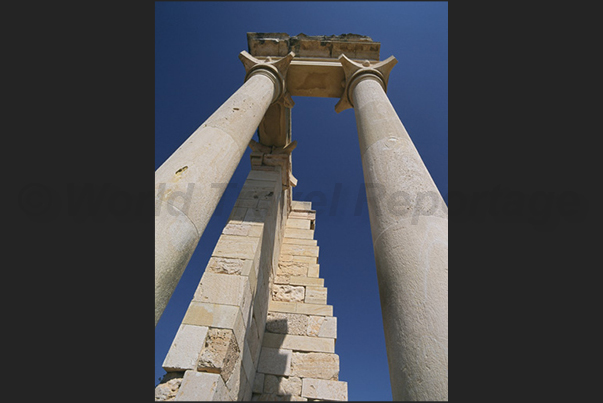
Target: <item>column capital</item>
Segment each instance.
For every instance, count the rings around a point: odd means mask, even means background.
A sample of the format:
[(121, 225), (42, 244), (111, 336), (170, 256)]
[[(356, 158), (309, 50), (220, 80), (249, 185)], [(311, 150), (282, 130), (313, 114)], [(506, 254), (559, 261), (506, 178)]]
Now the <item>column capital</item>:
[(240, 51), (239, 58), (243, 64), (246, 70), (245, 81), (255, 74), (263, 74), (269, 77), (273, 82), (275, 86), (275, 92), (271, 103), (282, 102), (287, 108), (292, 108), (294, 103), (290, 95), (286, 89), (285, 83), (289, 66), (295, 55), (293, 51), (285, 56), (276, 60), (269, 57), (264, 61), (257, 59), (246, 51)]
[(387, 92), (387, 84), (389, 79), (389, 75), (392, 69), (397, 64), (397, 60), (393, 55), (385, 60), (376, 63), (366, 60), (361, 63), (355, 62), (351, 60), (342, 53), (338, 59), (342, 66), (345, 76), (345, 80), (342, 84), (344, 91), (342, 96), (339, 101), (335, 106), (335, 111), (338, 113), (349, 108), (353, 108), (352, 93), (357, 83), (362, 79), (369, 78), (376, 79), (381, 85), (384, 91)]

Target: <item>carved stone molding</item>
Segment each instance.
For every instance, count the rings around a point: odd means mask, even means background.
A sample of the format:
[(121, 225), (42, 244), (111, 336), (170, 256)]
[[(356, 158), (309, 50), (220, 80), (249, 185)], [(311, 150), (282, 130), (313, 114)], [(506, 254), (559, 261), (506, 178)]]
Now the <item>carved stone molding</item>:
[(392, 69), (397, 63), (397, 59), (393, 56), (391, 56), (385, 60), (376, 63), (366, 60), (361, 64), (351, 60), (343, 54), (338, 58), (343, 68), (345, 76), (345, 80), (342, 84), (344, 91), (340, 100), (335, 106), (335, 111), (338, 113), (349, 108), (353, 108), (352, 93), (357, 83), (362, 79), (370, 78), (378, 81), (382, 86), (384, 91), (387, 92), (387, 85), (390, 73)]
[(269, 57), (263, 61), (256, 58), (245, 51), (239, 53), (239, 58), (242, 62), (246, 71), (245, 81), (255, 74), (264, 74), (272, 80), (275, 86), (275, 92), (271, 103), (282, 102), (287, 108), (292, 108), (294, 103), (286, 89), (285, 83), (289, 66), (295, 55), (293, 51), (285, 56), (274, 60)]

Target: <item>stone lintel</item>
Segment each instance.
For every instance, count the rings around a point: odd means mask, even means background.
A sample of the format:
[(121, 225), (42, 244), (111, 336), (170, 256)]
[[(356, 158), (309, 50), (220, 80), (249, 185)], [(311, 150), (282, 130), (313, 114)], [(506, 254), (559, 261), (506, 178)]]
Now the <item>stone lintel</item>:
[(248, 32), (247, 36), (249, 52), (254, 56), (284, 56), (292, 51), (299, 57), (311, 57), (332, 58), (336, 59), (343, 53), (351, 58), (375, 60), (379, 60), (380, 43), (373, 41), (370, 37), (356, 34), (326, 35), (311, 36), (301, 33), (294, 36), (290, 36), (285, 33), (258, 33)]

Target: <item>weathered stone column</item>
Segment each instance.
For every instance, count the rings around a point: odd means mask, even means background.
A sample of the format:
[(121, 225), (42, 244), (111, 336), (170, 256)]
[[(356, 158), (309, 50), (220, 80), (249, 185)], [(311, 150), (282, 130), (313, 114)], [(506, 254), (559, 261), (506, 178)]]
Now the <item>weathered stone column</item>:
[(336, 107), (337, 113), (352, 106), (355, 111), (364, 175), (375, 257), (393, 400), (448, 400), (448, 321), (447, 208), (436, 186), (385, 92), (389, 73), (397, 61), (393, 56), (384, 61), (372, 64), (367, 61), (361, 64), (352, 61), (343, 55), (339, 59), (344, 69), (346, 80), (345, 92)]
[(196, 246), (247, 146), (270, 104), (287, 98), (285, 83), (287, 69), (294, 56), (293, 52), (275, 61), (261, 62), (244, 51), (239, 56), (246, 69), (245, 83), (174, 152), (156, 172), (155, 265), (155, 325), (161, 316)]

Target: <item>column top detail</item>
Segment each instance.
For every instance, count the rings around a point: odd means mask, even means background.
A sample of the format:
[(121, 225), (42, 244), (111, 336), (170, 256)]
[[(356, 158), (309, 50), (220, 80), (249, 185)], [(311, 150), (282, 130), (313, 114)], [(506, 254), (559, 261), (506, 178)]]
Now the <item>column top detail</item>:
[(384, 92), (387, 92), (387, 85), (389, 78), (390, 72), (397, 62), (396, 58), (392, 56), (385, 60), (374, 64), (366, 61), (361, 64), (351, 60), (344, 55), (340, 55), (339, 60), (345, 73), (345, 81), (344, 90), (339, 102), (335, 106), (335, 111), (338, 113), (349, 108), (353, 108), (352, 93), (356, 85), (361, 79), (370, 78), (376, 79), (381, 85)]
[(291, 36), (285, 33), (257, 33), (249, 32), (247, 36), (249, 54), (258, 59), (264, 61), (269, 57), (273, 59), (283, 57), (293, 51), (295, 55), (289, 67), (286, 83), (287, 89), (292, 96), (302, 96), (340, 98), (343, 94), (345, 77), (344, 71), (338, 58), (343, 54), (351, 60), (363, 63), (375, 64), (379, 62), (380, 43), (373, 41), (370, 37), (354, 34), (349, 34), (325, 36), (310, 36), (303, 34)]
[(295, 36), (290, 36), (285, 33), (259, 33), (249, 32), (247, 36), (249, 53), (254, 56), (284, 56), (293, 51), (298, 58), (329, 58), (335, 60), (342, 54), (352, 59), (366, 60), (364, 59), (379, 61), (380, 43), (373, 41), (370, 37), (356, 34), (309, 36), (302, 33)]

